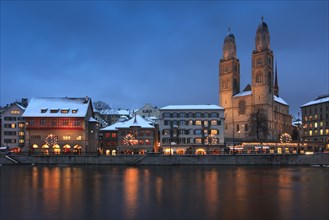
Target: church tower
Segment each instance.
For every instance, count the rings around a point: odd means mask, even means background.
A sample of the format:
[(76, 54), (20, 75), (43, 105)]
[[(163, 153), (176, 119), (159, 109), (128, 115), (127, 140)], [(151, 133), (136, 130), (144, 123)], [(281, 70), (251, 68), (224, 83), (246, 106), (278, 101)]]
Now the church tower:
[(224, 107), (225, 111), (232, 107), (232, 97), (236, 94), (240, 92), (240, 65), (239, 60), (236, 55), (236, 47), (235, 38), (233, 34), (231, 33), (229, 28), (227, 35), (224, 40), (223, 51), (223, 56), (219, 63), (219, 84), (220, 82), (219, 89), (220, 87), (219, 96), (220, 100), (219, 101), (220, 106)]
[(255, 49), (252, 54), (252, 84), (253, 104), (255, 108), (261, 108), (265, 105), (272, 105), (274, 92), (273, 89), (273, 53), (270, 47), (270, 35), (269, 30), (267, 24), (263, 20), (262, 16), (262, 21), (259, 25), (256, 33), (255, 42)]

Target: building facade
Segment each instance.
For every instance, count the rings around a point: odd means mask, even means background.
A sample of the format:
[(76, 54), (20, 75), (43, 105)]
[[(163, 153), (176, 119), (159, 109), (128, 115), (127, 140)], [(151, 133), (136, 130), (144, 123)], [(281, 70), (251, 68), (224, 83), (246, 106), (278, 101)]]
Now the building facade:
[(139, 115), (144, 118), (159, 118), (160, 116), (160, 112), (158, 107), (156, 106), (153, 107), (153, 106), (149, 104), (145, 104), (142, 108), (138, 109), (135, 113), (137, 115)]
[(315, 100), (308, 102), (301, 106), (302, 118), (302, 140), (306, 142), (312, 142), (320, 147), (326, 149), (324, 150), (329, 150), (329, 95), (325, 96), (319, 97)]
[(267, 25), (263, 20), (256, 31), (255, 44), (255, 48), (252, 52), (252, 70), (251, 75), (252, 83), (245, 88), (241, 93), (240, 88), (240, 62), (237, 57), (235, 36), (229, 31), (224, 40), (223, 51), (223, 56), (219, 62), (219, 105), (225, 108), (225, 138), (227, 142), (235, 143), (235, 141), (265, 140), (278, 141), (281, 134), (291, 132), (292, 117), (289, 113), (289, 106), (279, 95), (279, 90), (277, 68), (274, 71), (274, 54), (270, 47), (270, 33)]
[(25, 110), (25, 108), (19, 104), (17, 103), (13, 103), (6, 107), (4, 110), (1, 114), (1, 146), (5, 146), (11, 149), (15, 148), (20, 149), (25, 146), (25, 121), (22, 116)]
[(160, 138), (161, 147), (165, 154), (202, 154), (219, 153), (223, 151), (224, 143), (224, 110), (222, 107), (215, 105), (171, 105), (160, 108), (160, 118), (159, 122)]
[(158, 141), (157, 136), (158, 132), (155, 127), (138, 115), (137, 115), (132, 118), (125, 121), (121, 121), (100, 130), (102, 138), (100, 141), (100, 148), (103, 153), (107, 155), (126, 154), (143, 154), (147, 152), (153, 152), (157, 151)]
[(98, 126), (97, 122), (93, 117), (93, 110), (90, 98), (69, 98), (32, 98), (23, 115), (26, 121), (26, 127), (27, 133), (26, 137), (30, 152), (53, 153), (57, 154), (64, 153), (97, 153), (98, 135)]

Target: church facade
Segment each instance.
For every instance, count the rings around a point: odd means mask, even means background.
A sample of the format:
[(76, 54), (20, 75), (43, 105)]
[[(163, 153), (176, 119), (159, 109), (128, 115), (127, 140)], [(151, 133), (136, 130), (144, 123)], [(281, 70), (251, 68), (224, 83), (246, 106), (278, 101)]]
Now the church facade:
[(240, 89), (240, 63), (236, 51), (236, 47), (235, 36), (229, 31), (224, 40), (223, 51), (223, 55), (219, 62), (219, 105), (225, 108), (225, 136), (226, 142), (255, 141), (278, 141), (283, 133), (290, 133), (291, 130), (292, 118), (289, 112), (289, 106), (279, 95), (279, 87), (278, 83), (277, 66), (274, 70), (274, 54), (270, 47), (270, 35), (268, 25), (262, 20), (257, 29), (255, 40), (255, 48), (252, 52), (252, 57), (251, 86), (249, 83), (242, 92)]

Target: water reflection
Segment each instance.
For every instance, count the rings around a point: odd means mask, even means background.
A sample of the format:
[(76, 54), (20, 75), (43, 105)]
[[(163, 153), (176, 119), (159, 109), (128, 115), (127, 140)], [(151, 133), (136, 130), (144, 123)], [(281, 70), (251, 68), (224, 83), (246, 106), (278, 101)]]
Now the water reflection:
[(329, 208), (328, 195), (329, 191), (328, 180), (329, 176), (327, 168), (285, 167), (255, 167), (191, 166), (155, 167), (85, 166), (68, 167), (20, 166), (1, 166), (0, 171), (1, 182), (0, 205), (0, 219), (169, 219), (313, 219), (327, 219), (329, 215)]

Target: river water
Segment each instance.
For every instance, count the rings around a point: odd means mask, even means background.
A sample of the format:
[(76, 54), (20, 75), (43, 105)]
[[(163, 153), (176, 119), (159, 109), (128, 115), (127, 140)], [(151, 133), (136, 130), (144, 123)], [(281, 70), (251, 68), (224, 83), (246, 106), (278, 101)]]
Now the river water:
[(316, 220), (329, 219), (329, 168), (315, 167), (281, 167), (259, 166), (150, 166), (140, 167), (118, 166), (14, 166), (7, 166), (1, 165), (0, 170), (0, 220), (15, 219), (51, 220), (70, 219), (180, 219), (277, 219)]

